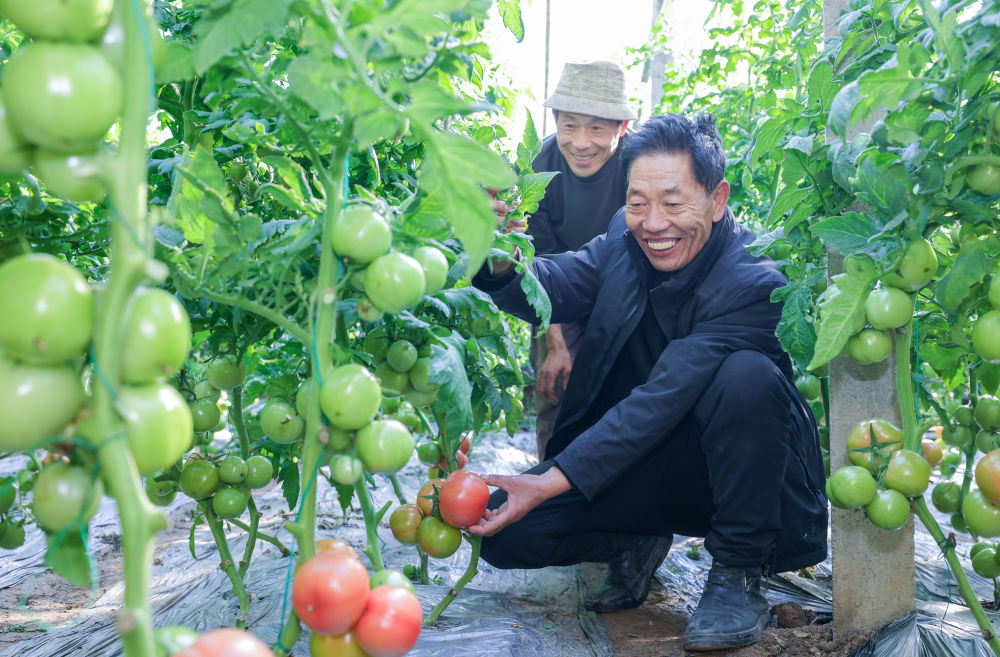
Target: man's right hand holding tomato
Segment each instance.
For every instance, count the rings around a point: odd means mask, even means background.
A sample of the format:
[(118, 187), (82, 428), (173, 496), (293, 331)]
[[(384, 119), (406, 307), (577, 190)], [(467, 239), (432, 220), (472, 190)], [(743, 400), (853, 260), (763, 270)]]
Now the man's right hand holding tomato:
[(504, 490), (507, 494), (507, 500), (496, 509), (487, 508), (480, 522), (467, 528), (468, 533), (480, 536), (490, 536), (522, 518), (530, 511), (543, 502), (556, 496), (570, 489), (570, 482), (558, 467), (553, 467), (540, 474), (522, 474), (514, 476), (498, 475), (486, 475), (481, 478), (487, 484)]

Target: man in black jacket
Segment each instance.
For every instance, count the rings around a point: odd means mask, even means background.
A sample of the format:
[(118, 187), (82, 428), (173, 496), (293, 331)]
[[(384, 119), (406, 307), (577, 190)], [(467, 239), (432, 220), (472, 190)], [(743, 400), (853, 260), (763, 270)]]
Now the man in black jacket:
[[(755, 643), (769, 622), (769, 605), (760, 591), (761, 575), (816, 564), (826, 556), (826, 505), (817, 433), (811, 412), (793, 385), (791, 364), (774, 334), (782, 310), (769, 295), (786, 282), (772, 261), (745, 252), (753, 234), (737, 224), (727, 206), (729, 187), (724, 178), (725, 156), (712, 118), (669, 115), (653, 118), (629, 139), (621, 155), (628, 179), (626, 203), (606, 234), (591, 241), (578, 251), (537, 258), (531, 266), (551, 298), (554, 323), (590, 317), (544, 462), (520, 476), (486, 476), (487, 483), (498, 487), (482, 520), (468, 530), (483, 537), (482, 556), (500, 568), (530, 568), (593, 561), (609, 561), (608, 586), (587, 601), (598, 612), (640, 605), (675, 533), (703, 537), (714, 562), (700, 602), (686, 629), (684, 647), (695, 650), (721, 649)], [(481, 272), (474, 284), (490, 292), (500, 307), (528, 321), (538, 321), (509, 262), (494, 262), (493, 272)]]

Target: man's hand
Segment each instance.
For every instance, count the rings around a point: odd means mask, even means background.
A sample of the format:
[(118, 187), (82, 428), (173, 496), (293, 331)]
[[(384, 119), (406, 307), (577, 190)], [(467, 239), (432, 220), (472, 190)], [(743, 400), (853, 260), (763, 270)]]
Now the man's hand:
[(495, 534), (508, 525), (519, 520), (541, 503), (570, 489), (570, 483), (558, 467), (554, 466), (540, 475), (525, 474), (513, 476), (489, 475), (481, 477), (488, 485), (500, 488), (508, 493), (507, 501), (495, 510), (487, 509), (479, 522), (467, 528), (468, 533), (481, 536), (489, 536)]
[[(560, 325), (550, 325), (545, 337), (547, 352), (546, 357), (538, 373), (536, 388), (540, 395), (551, 404), (558, 404), (565, 389), (572, 367), (572, 358), (566, 345)], [(561, 382), (557, 391), (557, 383), (561, 376)]]
[[(523, 218), (518, 220), (512, 219), (508, 220), (507, 216), (517, 205), (512, 206), (501, 200), (497, 199), (498, 190), (487, 187), (486, 192), (493, 201), (494, 212), (497, 219), (497, 225), (505, 235), (511, 232), (524, 233), (526, 224)], [(499, 258), (491, 258), (490, 263), (490, 269), (493, 277), (498, 278), (507, 274), (514, 266), (513, 262)], [(515, 257), (519, 256), (519, 249), (515, 248)]]

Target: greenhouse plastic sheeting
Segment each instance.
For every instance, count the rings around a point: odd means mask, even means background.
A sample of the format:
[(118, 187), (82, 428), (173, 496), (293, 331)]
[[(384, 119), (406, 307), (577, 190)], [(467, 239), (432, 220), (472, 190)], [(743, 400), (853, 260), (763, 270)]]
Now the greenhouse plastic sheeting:
[[(500, 571), (481, 561), (478, 575), (446, 610), (435, 627), (424, 629), (411, 655), (417, 657), (464, 655), (567, 657), (611, 657), (611, 645), (597, 616), (582, 607), (583, 586), (578, 568), (551, 568), (534, 571)], [(225, 574), (220, 570), (218, 553), (206, 525), (195, 531), (194, 544), (198, 559), (192, 560), (186, 536), (158, 550), (153, 569), (151, 600), (155, 626), (183, 625), (200, 631), (233, 624), (239, 606)], [(114, 657), (122, 653), (112, 619), (122, 600), (124, 589), (120, 582), (66, 623), (6, 648), (3, 657)], [(286, 586), (291, 561), (269, 544), (260, 542), (244, 581), (250, 596), (248, 627), (268, 644), (275, 644), (291, 596)], [(518, 473), (533, 464), (534, 436), (520, 433), (513, 440), (501, 435), (476, 447), (469, 467), (477, 472)], [(365, 542), (364, 524), (357, 509), (343, 515), (335, 492), (320, 481), (317, 538), (335, 536), (361, 550)], [(0, 555), (0, 587), (32, 586), (31, 579), (44, 572), (45, 535), (29, 529), (27, 541), (20, 549)], [(440, 600), (465, 570), (471, 550), (465, 542), (457, 554), (445, 560), (430, 560), (430, 578), (440, 584), (414, 586), (425, 613)], [(290, 548), (293, 538), (280, 525), (290, 517), (279, 487), (253, 494), (263, 515), (260, 530), (277, 536)], [(387, 515), (379, 531), (385, 566), (399, 568), (416, 560), (416, 550), (398, 543), (387, 528)], [(89, 530), (92, 538), (120, 534), (114, 502), (106, 497)], [(427, 468), (414, 461), (398, 477), (409, 499), (413, 499)], [(181, 494), (167, 511), (184, 522), (193, 503)], [(242, 555), (246, 533), (233, 527), (228, 533), (233, 556)], [(395, 499), (387, 480), (374, 494), (376, 509)], [(16, 470), (25, 462), (14, 459), (2, 461), (0, 475)], [(308, 655), (308, 631), (295, 647), (295, 654)], [(30, 624), (30, 609), (13, 611), (19, 624)]]

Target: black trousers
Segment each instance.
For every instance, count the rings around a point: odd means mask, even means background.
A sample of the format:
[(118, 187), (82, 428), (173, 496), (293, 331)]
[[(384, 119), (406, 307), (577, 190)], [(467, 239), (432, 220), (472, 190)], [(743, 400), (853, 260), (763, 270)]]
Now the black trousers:
[[(758, 352), (740, 351), (726, 358), (708, 389), (675, 431), (605, 490), (589, 501), (574, 488), (541, 504), (519, 521), (482, 541), (482, 558), (498, 568), (537, 568), (552, 565), (569, 565), (585, 561), (607, 561), (623, 550), (634, 534), (701, 536), (714, 559), (729, 566), (752, 567), (765, 565), (773, 556), (774, 546), (781, 528), (780, 507), (790, 436), (796, 423), (792, 421), (791, 384), (772, 361)], [(490, 497), (489, 508), (496, 508), (506, 500), (506, 492), (497, 489)], [(536, 475), (554, 466), (550, 459), (527, 471)]]

